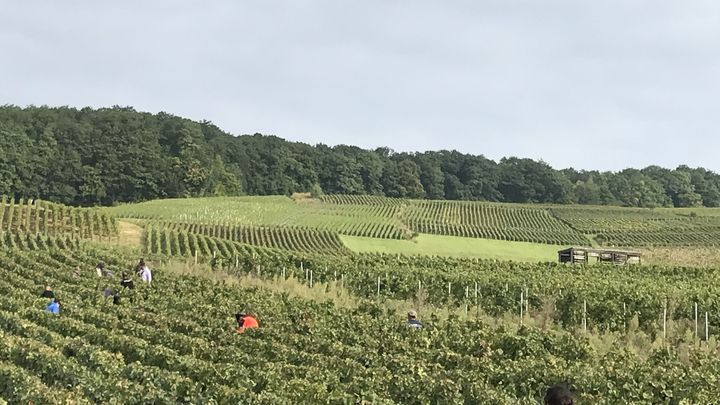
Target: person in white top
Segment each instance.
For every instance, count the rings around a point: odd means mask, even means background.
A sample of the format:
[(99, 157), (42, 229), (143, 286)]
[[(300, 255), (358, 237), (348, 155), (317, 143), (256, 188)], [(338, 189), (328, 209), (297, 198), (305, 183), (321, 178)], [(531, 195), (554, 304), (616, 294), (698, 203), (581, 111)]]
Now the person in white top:
[(151, 284), (152, 280), (152, 274), (150, 268), (146, 265), (144, 265), (141, 269), (140, 276), (143, 281), (149, 284)]

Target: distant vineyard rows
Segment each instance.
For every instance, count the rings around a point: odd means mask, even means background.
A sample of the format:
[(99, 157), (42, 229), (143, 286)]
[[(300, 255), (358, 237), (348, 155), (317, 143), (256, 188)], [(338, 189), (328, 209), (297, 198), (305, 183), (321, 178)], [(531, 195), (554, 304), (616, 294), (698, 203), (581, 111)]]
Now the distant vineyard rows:
[(14, 198), (8, 199), (4, 195), (0, 202), (0, 229), (12, 232), (21, 232), (37, 234), (42, 233), (52, 235), (61, 235), (68, 234), (74, 237), (91, 239), (100, 238), (107, 238), (116, 235), (118, 231), (117, 222), (112, 216), (95, 210), (70, 207), (40, 200), (27, 200), (21, 199), (16, 202)]
[(206, 235), (210, 237), (230, 240), (246, 244), (310, 253), (327, 254), (349, 254), (350, 252), (344, 245), (336, 233), (322, 230), (304, 229), (285, 227), (256, 227), (236, 225), (183, 224), (170, 222), (158, 222), (152, 224), (161, 228), (167, 228), (182, 233)]

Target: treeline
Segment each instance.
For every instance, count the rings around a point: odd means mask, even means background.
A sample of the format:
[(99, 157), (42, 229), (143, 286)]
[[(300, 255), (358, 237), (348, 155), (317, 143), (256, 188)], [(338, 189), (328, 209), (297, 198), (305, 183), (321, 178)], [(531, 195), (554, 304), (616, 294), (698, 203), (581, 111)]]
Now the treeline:
[(573, 169), (555, 170), (544, 162), (512, 157), (495, 161), (479, 156), (452, 151), (413, 153), (396, 153), (386, 148), (371, 150), (342, 145), (333, 147), (292, 142), (273, 136), (232, 136), (209, 122), (196, 122), (164, 113), (151, 114), (124, 107), (90, 109), (2, 106), (0, 110), (0, 194), (38, 198), (75, 205), (105, 205), (170, 197), (222, 195), (268, 195), (298, 192), (384, 195), (394, 197), (534, 203), (574, 203), (649, 207), (672, 206), (720, 206), (720, 175), (704, 169), (681, 166), (673, 170), (653, 166), (616, 172), (580, 171)]

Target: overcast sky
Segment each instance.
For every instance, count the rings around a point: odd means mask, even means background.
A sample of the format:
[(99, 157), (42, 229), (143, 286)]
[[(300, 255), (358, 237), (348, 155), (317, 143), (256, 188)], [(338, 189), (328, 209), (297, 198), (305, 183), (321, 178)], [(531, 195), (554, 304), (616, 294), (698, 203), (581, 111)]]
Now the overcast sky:
[(615, 0), (379, 1), (373, 0), (281, 1), (0, 1), (0, 104), (94, 106), (130, 105), (141, 111), (163, 111), (195, 119), (208, 119), (232, 134), (262, 133), (314, 144), (351, 144), (369, 148), (386, 145), (398, 151), (453, 149), (494, 158), (516, 156), (542, 159), (556, 167), (613, 170), (657, 164), (668, 167), (686, 164), (720, 170), (720, 1)]

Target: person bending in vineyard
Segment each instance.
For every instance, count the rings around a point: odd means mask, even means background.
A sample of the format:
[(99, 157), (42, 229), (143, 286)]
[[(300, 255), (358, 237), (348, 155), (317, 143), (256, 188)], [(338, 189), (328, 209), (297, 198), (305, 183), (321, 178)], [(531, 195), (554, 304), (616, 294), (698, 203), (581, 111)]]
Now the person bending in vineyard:
[(123, 274), (122, 272), (122, 279), (120, 283), (120, 284), (123, 288), (131, 290), (134, 289), (134, 283), (132, 279), (124, 272)]
[(60, 301), (54, 298), (53, 297), (46, 307), (46, 311), (56, 315), (59, 315), (60, 309)]
[(100, 262), (96, 267), (96, 270), (98, 277), (107, 277), (109, 278), (113, 276), (113, 272), (106, 268), (104, 262)]
[(46, 298), (52, 299), (55, 298), (55, 295), (51, 287), (46, 285), (44, 290), (40, 295), (41, 297)]
[(422, 323), (417, 319), (417, 315), (416, 311), (412, 310), (408, 312), (408, 316), (407, 325), (412, 328), (417, 329), (422, 329), (423, 327)]
[(553, 386), (548, 389), (544, 398), (544, 405), (573, 405), (574, 403), (572, 394), (565, 385), (558, 384)]
[(138, 274), (142, 281), (148, 284), (151, 284), (152, 280), (152, 273), (150, 269), (145, 263), (142, 259), (141, 260), (138, 266), (139, 272)]
[(236, 320), (238, 324), (238, 328), (236, 330), (237, 334), (244, 333), (246, 329), (254, 328), (258, 328), (259, 324), (255, 317), (253, 317), (250, 313), (247, 312), (243, 313), (235, 313)]
[(138, 277), (140, 277), (143, 270), (146, 266), (146, 265), (143, 258), (140, 258), (138, 263), (135, 268), (136, 273)]

